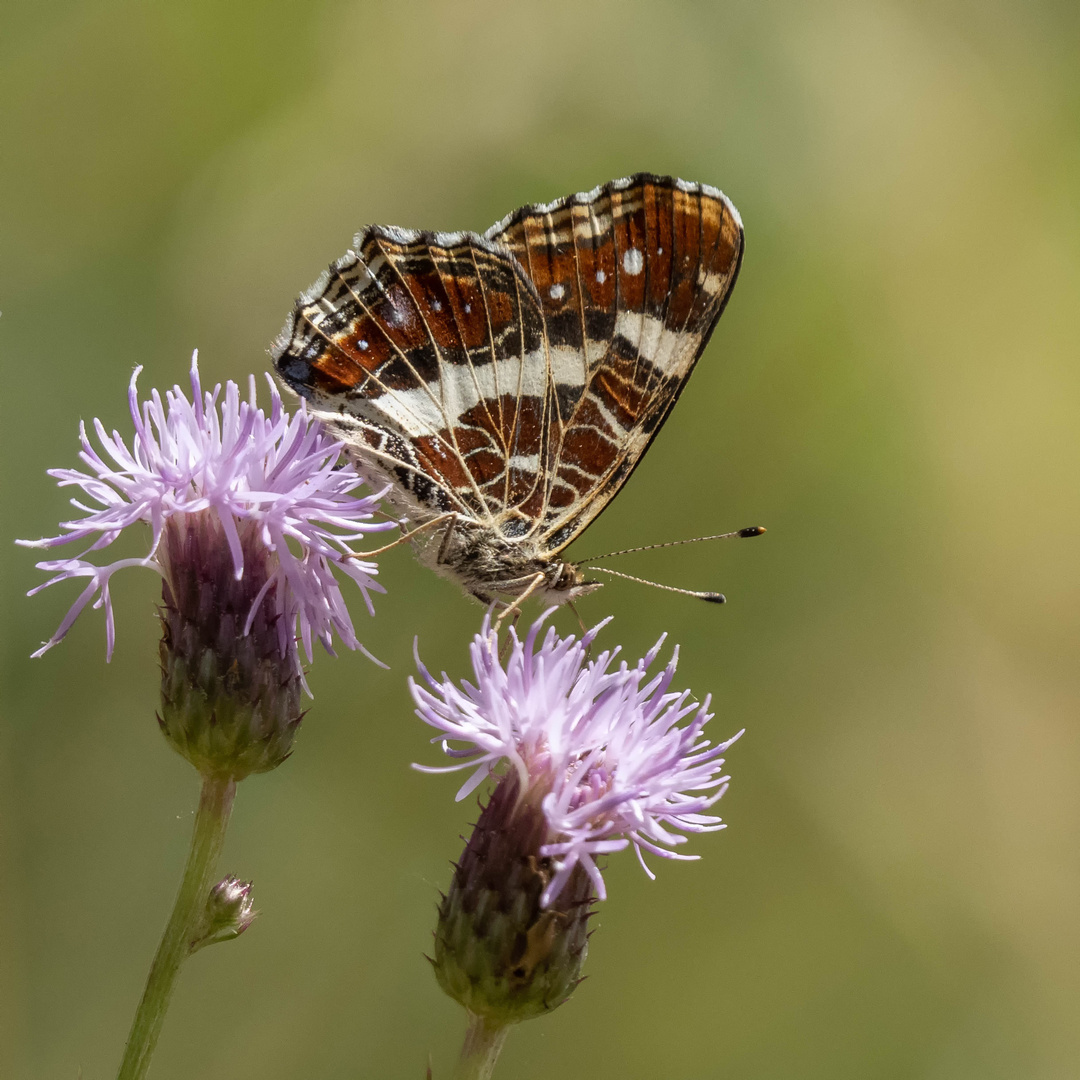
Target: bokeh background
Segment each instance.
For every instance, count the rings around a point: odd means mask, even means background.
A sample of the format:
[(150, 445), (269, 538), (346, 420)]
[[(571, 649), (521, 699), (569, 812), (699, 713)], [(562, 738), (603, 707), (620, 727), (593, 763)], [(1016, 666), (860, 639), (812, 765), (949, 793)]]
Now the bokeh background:
[[(638, 655), (665, 629), (682, 645), (682, 684), (715, 696), (717, 735), (748, 729), (730, 756), (729, 831), (694, 842), (700, 864), (661, 864), (650, 883), (629, 856), (613, 859), (585, 983), (562, 1009), (513, 1033), (498, 1075), (517, 1077), (1063, 1079), (1080, 1076), (1080, 514), (1077, 497), (1080, 406), (1080, 8), (1047, 0), (868, 0), (614, 3), (606, 0), (252, 3), (4, 0), (0, 38), (0, 424), (3, 520), (0, 769), (0, 1077), (22, 1080), (112, 1076), (177, 881), (197, 795), (196, 776), (156, 732), (156, 579), (131, 570), (117, 579), (118, 648), (106, 667), (101, 613), (87, 613), (58, 650), (30, 661), (76, 595), (75, 584), (24, 599), (42, 576), (11, 539), (51, 534), (67, 503), (43, 470), (74, 463), (79, 418), (126, 426), (125, 385), (137, 363), (146, 389), (183, 379), (194, 346), (210, 380), (257, 373), (293, 299), (367, 222), (480, 230), (510, 210), (645, 168), (721, 185), (747, 223), (747, 257), (733, 300), (685, 396), (633, 480), (575, 549), (582, 554), (766, 523), (765, 539), (626, 557), (622, 570), (729, 595), (726, 609), (618, 583), (580, 605), (587, 620), (616, 616), (604, 639)], [(350, 654), (312, 666), (313, 704), (292, 760), (242, 785), (223, 868), (254, 880), (261, 919), (241, 941), (201, 953), (184, 971), (152, 1071), (153, 1080), (400, 1078), (448, 1075), (464, 1026), (458, 1006), (440, 994), (425, 961), (436, 899), (476, 805), (454, 803), (455, 778), (417, 775), (408, 762), (436, 760), (405, 693), (414, 634), (428, 665), (461, 674), (481, 611), (398, 549), (381, 560), (387, 594), (360, 629), (390, 671)]]

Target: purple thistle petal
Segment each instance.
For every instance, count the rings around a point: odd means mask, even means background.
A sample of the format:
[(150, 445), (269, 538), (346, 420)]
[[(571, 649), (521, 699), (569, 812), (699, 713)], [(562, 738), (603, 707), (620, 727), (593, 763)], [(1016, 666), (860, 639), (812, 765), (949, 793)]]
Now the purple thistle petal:
[(151, 548), (144, 559), (127, 559), (99, 567), (80, 558), (38, 563), (38, 567), (55, 575), (30, 593), (63, 580), (85, 576), (91, 579), (54, 634), (34, 655), (39, 656), (60, 641), (88, 603), (105, 608), (107, 651), (111, 657), (115, 631), (108, 581), (117, 568), (141, 564), (165, 572), (157, 554), (165, 525), (172, 516), (212, 511), (221, 523), (237, 579), (245, 572), (239, 525), (254, 522), (265, 547), (276, 556), (273, 578), (284, 588), (260, 590), (258, 604), (274, 593), (282, 656), (294, 654), (297, 637), (310, 661), (315, 639), (331, 652), (335, 633), (348, 648), (361, 649), (334, 570), (340, 571), (358, 587), (368, 611), (373, 612), (371, 592), (382, 592), (374, 563), (353, 558), (351, 544), (370, 532), (395, 527), (371, 521), (381, 496), (351, 494), (363, 483), (351, 463), (340, 461), (341, 446), (308, 417), (304, 406), (289, 416), (271, 380), (269, 414), (256, 405), (256, 379), (249, 378), (246, 400), (234, 382), (203, 391), (195, 353), (189, 373), (190, 397), (178, 386), (139, 402), (136, 367), (128, 386), (128, 405), (134, 434), (129, 448), (119, 431), (108, 432), (98, 419), (92, 425), (100, 450), (91, 441), (86, 424), (80, 424), (78, 456), (87, 469), (48, 470), (61, 487), (79, 486), (93, 505), (71, 500), (81, 517), (61, 522), (59, 535), (18, 544), (40, 548), (90, 541), (82, 556), (108, 547), (130, 526), (141, 521), (151, 526)]
[(608, 619), (579, 639), (559, 637), (552, 627), (543, 627), (549, 612), (533, 623), (523, 641), (511, 627), (511, 650), (504, 666), (488, 615), (470, 647), (474, 681), (455, 684), (445, 673), (437, 680), (416, 657), (421, 682), (409, 679), (418, 717), (440, 733), (444, 752), (457, 762), (441, 768), (415, 766), (425, 772), (474, 769), (457, 797), (468, 795), (504, 760), (518, 772), (523, 790), (543, 790), (542, 806), (551, 838), (539, 854), (557, 859), (556, 872), (544, 893), (543, 904), (551, 904), (579, 864), (592, 880), (600, 899), (606, 894), (595, 857), (633, 846), (647, 874), (653, 876), (643, 859), (644, 851), (686, 861), (699, 857), (671, 850), (687, 842), (688, 834), (724, 829), (721, 818), (705, 813), (728, 789), (722, 756), (741, 733), (715, 746), (701, 735), (709, 718), (709, 698), (699, 705), (688, 691), (671, 692), (679, 649), (660, 672), (647, 676), (665, 641), (663, 636), (636, 665), (619, 659), (618, 647), (589, 659), (588, 648)]

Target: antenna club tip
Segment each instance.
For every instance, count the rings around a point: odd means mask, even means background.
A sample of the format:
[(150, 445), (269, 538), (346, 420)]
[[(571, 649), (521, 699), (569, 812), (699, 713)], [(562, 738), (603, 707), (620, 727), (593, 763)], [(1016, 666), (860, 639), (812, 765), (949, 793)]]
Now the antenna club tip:
[(711, 603), (722, 604), (726, 603), (726, 597), (720, 593), (708, 593), (702, 594), (701, 598)]
[(755, 526), (739, 529), (738, 536), (744, 538), (759, 536), (763, 534), (767, 531), (765, 527), (761, 526)]

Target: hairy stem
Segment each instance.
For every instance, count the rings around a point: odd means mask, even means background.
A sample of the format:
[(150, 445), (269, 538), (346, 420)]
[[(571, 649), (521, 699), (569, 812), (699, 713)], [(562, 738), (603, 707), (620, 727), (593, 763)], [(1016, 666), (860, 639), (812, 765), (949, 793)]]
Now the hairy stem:
[(509, 1031), (509, 1025), (496, 1023), (475, 1014), (469, 1013), (469, 1024), (455, 1075), (455, 1080), (489, 1080), (493, 1074), (495, 1065)]
[(150, 970), (146, 986), (134, 1019), (117, 1080), (141, 1080), (146, 1075), (164, 1020), (179, 970), (188, 954), (193, 930), (201, 918), (222, 847), (235, 793), (235, 781), (229, 778), (204, 777), (188, 858), (175, 904)]

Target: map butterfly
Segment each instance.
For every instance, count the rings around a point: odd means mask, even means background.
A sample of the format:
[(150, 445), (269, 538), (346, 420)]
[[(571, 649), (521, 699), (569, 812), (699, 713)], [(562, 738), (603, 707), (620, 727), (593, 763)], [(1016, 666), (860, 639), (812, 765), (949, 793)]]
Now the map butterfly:
[(714, 187), (641, 173), (545, 204), (524, 206), (480, 235), (369, 226), (300, 299), (272, 350), (276, 369), (323, 423), (346, 442), (359, 467), (375, 486), (390, 485), (387, 505), (415, 528), (410, 535), (419, 559), (481, 601), (519, 601), (532, 594), (559, 604), (600, 587), (559, 555), (592, 521), (627, 480), (675, 404), (726, 305), (744, 253), (741, 219), (732, 204)]

